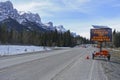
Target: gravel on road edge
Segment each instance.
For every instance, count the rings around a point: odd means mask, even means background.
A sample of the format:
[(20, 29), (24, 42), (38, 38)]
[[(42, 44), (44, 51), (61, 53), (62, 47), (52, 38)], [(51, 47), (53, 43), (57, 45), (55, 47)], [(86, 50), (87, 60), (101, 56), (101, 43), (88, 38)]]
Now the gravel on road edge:
[(111, 60), (110, 61), (104, 60), (101, 61), (102, 66), (104, 70), (105, 75), (108, 77), (108, 80), (120, 80), (120, 50), (111, 49), (110, 51), (111, 55)]

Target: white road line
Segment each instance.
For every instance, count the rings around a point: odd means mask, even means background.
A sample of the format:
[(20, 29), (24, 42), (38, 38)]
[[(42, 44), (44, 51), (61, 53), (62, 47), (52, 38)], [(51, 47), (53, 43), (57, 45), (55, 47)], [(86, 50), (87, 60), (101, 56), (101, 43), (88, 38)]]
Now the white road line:
[(90, 72), (89, 76), (89, 80), (92, 80), (93, 71), (95, 62), (95, 60), (93, 60)]
[[(104, 78), (104, 80), (108, 80), (108, 77), (105, 75), (104, 70), (102, 66), (102, 65), (99, 66), (100, 70), (100, 72), (101, 70)], [(107, 61), (106, 65), (108, 63)]]

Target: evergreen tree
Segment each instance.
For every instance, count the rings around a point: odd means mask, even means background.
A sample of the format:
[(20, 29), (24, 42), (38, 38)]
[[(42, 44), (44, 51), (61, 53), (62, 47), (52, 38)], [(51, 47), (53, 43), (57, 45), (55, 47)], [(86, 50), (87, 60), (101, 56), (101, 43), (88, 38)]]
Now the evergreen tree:
[(117, 32), (114, 36), (114, 43), (115, 47), (120, 47), (120, 32)]
[[(29, 31), (24, 29), (23, 31), (19, 31), (12, 29), (8, 31), (6, 26), (4, 25), (3, 24), (0, 28), (0, 42), (4, 44), (6, 43), (13, 44), (19, 44), (17, 43), (26, 45), (28, 44), (33, 45), (48, 46), (58, 46), (63, 47), (61, 46), (68, 47), (75, 46), (77, 44), (79, 43), (77, 42), (82, 43), (89, 43), (91, 42), (87, 39), (79, 36), (75, 37), (73, 37), (70, 31), (71, 30), (69, 30), (65, 32), (58, 32), (57, 30), (53, 31), (45, 32), (33, 31)], [(115, 35), (115, 37), (117, 36), (118, 38), (118, 35)]]
[(1, 43), (6, 44), (8, 39), (7, 28), (5, 25), (2, 25), (1, 28)]
[(116, 30), (114, 30), (113, 33), (112, 37), (113, 47), (115, 47), (115, 40)]

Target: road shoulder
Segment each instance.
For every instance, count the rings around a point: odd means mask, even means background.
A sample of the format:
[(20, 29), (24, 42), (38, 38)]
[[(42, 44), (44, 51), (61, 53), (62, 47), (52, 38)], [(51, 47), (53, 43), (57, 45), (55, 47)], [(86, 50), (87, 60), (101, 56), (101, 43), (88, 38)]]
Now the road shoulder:
[(104, 73), (107, 75), (108, 79), (109, 80), (120, 80), (120, 50), (111, 49), (111, 60), (109, 61), (105, 61), (107, 60), (102, 61), (102, 66), (104, 69)]

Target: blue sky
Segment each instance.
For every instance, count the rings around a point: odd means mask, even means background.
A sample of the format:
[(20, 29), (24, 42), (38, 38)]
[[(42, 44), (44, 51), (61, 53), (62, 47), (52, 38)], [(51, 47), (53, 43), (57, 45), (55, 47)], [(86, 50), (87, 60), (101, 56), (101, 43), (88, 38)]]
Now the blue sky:
[[(47, 23), (47, 22), (51, 21), (55, 24), (53, 25), (64, 25), (65, 28), (77, 33), (84, 37), (89, 38), (90, 34), (90, 28), (92, 28), (91, 24), (92, 25), (103, 25), (108, 26), (119, 31), (120, 31), (120, 0), (10, 0), (13, 4), (16, 9), (18, 9), (18, 11), (29, 11), (34, 13), (38, 13), (39, 14), (41, 18), (43, 23)], [(0, 0), (1, 1), (7, 1), (5, 0)]]

